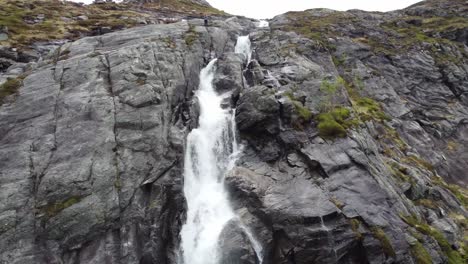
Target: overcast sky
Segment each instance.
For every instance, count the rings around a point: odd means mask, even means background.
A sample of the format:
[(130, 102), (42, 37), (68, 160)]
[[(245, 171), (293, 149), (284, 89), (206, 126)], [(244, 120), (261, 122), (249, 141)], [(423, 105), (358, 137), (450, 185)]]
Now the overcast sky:
[[(328, 8), (338, 10), (361, 9), (371, 11), (387, 11), (401, 9), (420, 1), (418, 0), (207, 0), (211, 5), (228, 13), (238, 15), (242, 15), (248, 17), (261, 19), (262, 18), (270, 18), (276, 15), (284, 13), (288, 11), (296, 11), (314, 8)], [(72, 1), (89, 3), (93, 2), (93, 0), (74, 0)]]

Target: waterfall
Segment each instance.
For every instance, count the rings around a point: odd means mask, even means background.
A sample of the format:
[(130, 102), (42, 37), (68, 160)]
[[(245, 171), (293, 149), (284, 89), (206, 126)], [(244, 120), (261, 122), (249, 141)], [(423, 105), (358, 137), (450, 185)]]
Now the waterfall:
[(183, 254), (184, 264), (217, 264), (217, 258), (218, 238), (226, 223), (235, 216), (229, 204), (223, 181), (224, 175), (233, 163), (232, 158), (234, 152), (237, 148), (233, 128), (234, 124), (233, 113), (232, 109), (222, 109), (221, 104), (223, 97), (217, 94), (212, 86), (215, 70), (216, 59), (214, 59), (200, 72), (200, 85), (196, 95), (200, 105), (199, 127), (191, 131), (187, 138), (187, 146), (185, 155), (184, 176), (184, 192), (188, 207), (186, 224), (181, 228), (181, 243)]
[(256, 27), (263, 28), (269, 27), (269, 22), (265, 20), (259, 20), (259, 21), (255, 23)]
[(242, 54), (244, 55), (247, 62), (247, 66), (251, 60), (251, 56), (252, 52), (251, 47), (251, 42), (249, 37), (248, 35), (246, 36), (242, 36), (238, 37), (237, 42), (235, 48), (235, 53)]
[[(200, 106), (199, 127), (191, 131), (187, 137), (186, 149), (184, 163), (184, 193), (187, 203), (187, 219), (181, 230), (181, 254), (179, 264), (218, 264), (220, 253), (218, 249), (220, 235), (228, 221), (237, 217), (229, 203), (228, 196), (224, 186), (224, 176), (234, 166), (238, 152), (234, 114), (234, 109), (225, 109), (221, 107), (222, 101), (231, 94), (229, 93), (218, 95), (212, 84), (216, 70), (216, 58), (200, 71), (200, 84), (196, 94)], [(249, 37), (245, 36), (238, 39), (235, 51), (245, 55), (245, 59), (249, 62), (251, 53)], [(261, 247), (247, 227), (241, 226), (249, 238), (261, 263)]]

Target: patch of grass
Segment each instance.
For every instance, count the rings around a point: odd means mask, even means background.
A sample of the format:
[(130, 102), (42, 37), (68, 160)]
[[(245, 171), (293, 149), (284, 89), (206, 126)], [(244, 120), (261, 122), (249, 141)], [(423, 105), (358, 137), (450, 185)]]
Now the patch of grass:
[(449, 242), (445, 237), (440, 231), (425, 223), (420, 221), (416, 216), (413, 215), (409, 216), (401, 216), (403, 220), (409, 225), (413, 227), (420, 232), (426, 235), (430, 236), (435, 239), (442, 250), (448, 259), (448, 264), (463, 264), (465, 263), (460, 253), (453, 249)]
[(382, 229), (378, 227), (371, 227), (370, 229), (374, 237), (379, 240), (381, 245), (384, 252), (387, 256), (395, 257), (397, 255), (396, 254), (390, 241), (383, 230), (384, 229)]
[(20, 78), (8, 78), (6, 82), (1, 85), (0, 86), (0, 106), (3, 102), (5, 97), (15, 94), (22, 85), (22, 79)]
[(46, 215), (46, 216), (50, 218), (55, 216), (63, 210), (81, 201), (82, 197), (74, 196), (63, 201), (59, 202), (43, 207), (42, 210)]
[(411, 252), (417, 264), (432, 264), (432, 258), (425, 248), (424, 247), (419, 241), (417, 241), (413, 244), (415, 245), (411, 245)]

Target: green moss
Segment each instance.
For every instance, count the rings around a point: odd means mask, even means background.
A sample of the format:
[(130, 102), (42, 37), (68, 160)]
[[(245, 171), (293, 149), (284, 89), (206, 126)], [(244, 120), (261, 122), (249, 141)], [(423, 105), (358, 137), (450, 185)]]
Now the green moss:
[(3, 102), (4, 98), (10, 95), (15, 94), (22, 85), (22, 79), (20, 78), (8, 78), (6, 82), (1, 85), (0, 86), (0, 106)]
[(312, 114), (310, 110), (302, 105), (303, 104), (298, 101), (293, 101), (293, 103), (295, 107), (296, 111), (300, 118), (304, 121), (308, 121), (312, 118)]
[(316, 118), (318, 125), (319, 135), (323, 138), (330, 139), (340, 137), (346, 137), (347, 133), (346, 130), (357, 125), (356, 119), (351, 118), (351, 112), (348, 108), (339, 106), (328, 112), (323, 113), (319, 114)]
[(382, 229), (378, 227), (371, 227), (370, 229), (374, 237), (379, 240), (383, 250), (386, 255), (389, 256), (395, 257), (396, 255), (392, 245), (390, 241), (383, 230), (384, 229)]
[(342, 137), (346, 137), (347, 133), (346, 134), (346, 129), (339, 123), (336, 121), (331, 113), (323, 113), (319, 115), (318, 115), (317, 119), (318, 123), (318, 128), (319, 134), (322, 138), (333, 139), (331, 138)]
[(432, 258), (425, 248), (424, 247), (419, 241), (416, 241), (411, 247), (411, 252), (415, 259), (416, 263), (417, 264), (432, 264)]
[(331, 111), (331, 114), (336, 121), (341, 124), (345, 124), (346, 120), (351, 116), (351, 113), (349, 109), (344, 107), (337, 107)]
[(296, 98), (295, 97), (292, 91), (286, 91), (284, 94), (286, 97), (290, 99), (295, 108), (297, 114), (301, 120), (299, 121), (305, 122), (310, 121), (312, 117), (312, 114), (310, 110), (306, 107)]
[(347, 57), (347, 55), (343, 53), (340, 57), (332, 56), (333, 63), (334, 63), (336, 67), (343, 66), (345, 64)]
[(366, 97), (363, 97), (361, 98), (356, 99), (355, 104), (355, 108), (363, 121), (374, 120), (383, 121), (387, 120), (387, 121), (391, 119), (384, 113), (379, 104), (374, 100), (370, 98)]
[(63, 201), (54, 203), (54, 204), (49, 205), (42, 208), (43, 212), (50, 218), (55, 216), (63, 210), (81, 201), (82, 198), (77, 196), (73, 196)]
[(412, 216), (401, 216), (404, 221), (409, 225), (415, 228), (420, 232), (426, 235), (430, 236), (435, 239), (442, 250), (448, 259), (448, 264), (463, 264), (465, 263), (460, 253), (453, 249), (448, 241), (440, 231), (421, 221), (415, 216), (411, 215)]

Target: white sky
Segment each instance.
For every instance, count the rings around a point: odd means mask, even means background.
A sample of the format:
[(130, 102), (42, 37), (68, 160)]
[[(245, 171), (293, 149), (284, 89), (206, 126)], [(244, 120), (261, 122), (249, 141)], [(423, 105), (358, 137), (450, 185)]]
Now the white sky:
[[(328, 8), (338, 10), (360, 9), (370, 11), (387, 11), (401, 9), (420, 1), (421, 0), (207, 0), (211, 5), (228, 13), (238, 15), (254, 18), (270, 18), (276, 15), (284, 13), (288, 11), (297, 11), (314, 8)], [(71, 1), (89, 3), (93, 2), (93, 0), (73, 0)]]

